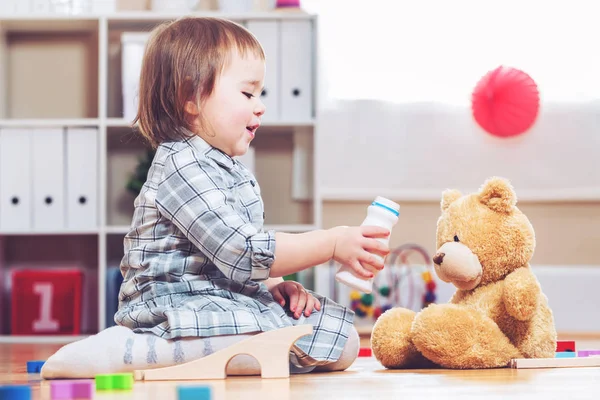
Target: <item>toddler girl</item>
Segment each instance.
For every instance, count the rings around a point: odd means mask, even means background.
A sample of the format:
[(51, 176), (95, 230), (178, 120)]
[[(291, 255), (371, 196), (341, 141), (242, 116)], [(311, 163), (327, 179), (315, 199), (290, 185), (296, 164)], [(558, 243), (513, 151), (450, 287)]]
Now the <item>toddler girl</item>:
[[(353, 312), (305, 288), (298, 282), (284, 281), (282, 277), (327, 262), (332, 259), (351, 266), (358, 275), (367, 278), (384, 266), (371, 252), (386, 256), (389, 248), (375, 239), (389, 235), (387, 230), (377, 227), (343, 227), (293, 234), (263, 230), (264, 212), (259, 185), (254, 175), (235, 158), (245, 154), (259, 127), (266, 108), (260, 99), (265, 75), (265, 56), (260, 44), (252, 34), (236, 23), (216, 18), (184, 18), (160, 26), (153, 31), (145, 50), (139, 86), (139, 107), (136, 119), (141, 133), (156, 151), (146, 182), (137, 198), (131, 228), (125, 239), (121, 271), (124, 277), (119, 296), (119, 309), (115, 316), (116, 325), (88, 338), (63, 347), (47, 361), (42, 370), (43, 378), (91, 377), (99, 373), (113, 373), (168, 366), (197, 359), (258, 333), (299, 324), (312, 324), (314, 333), (297, 340), (290, 355), (291, 372), (344, 370), (356, 359), (359, 347), (359, 337), (353, 325)], [(250, 356), (236, 356), (228, 365), (227, 374), (260, 375), (260, 365)]]

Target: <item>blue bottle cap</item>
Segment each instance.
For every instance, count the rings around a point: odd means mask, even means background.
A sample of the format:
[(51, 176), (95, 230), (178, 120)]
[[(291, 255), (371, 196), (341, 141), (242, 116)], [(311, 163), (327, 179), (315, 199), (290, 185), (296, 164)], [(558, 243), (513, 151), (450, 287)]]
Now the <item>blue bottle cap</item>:
[(399, 212), (400, 206), (396, 203), (388, 199), (384, 198), (380, 196), (377, 196), (373, 202), (372, 201), (371, 205), (380, 207), (389, 211), (395, 215), (395, 216), (399, 216)]

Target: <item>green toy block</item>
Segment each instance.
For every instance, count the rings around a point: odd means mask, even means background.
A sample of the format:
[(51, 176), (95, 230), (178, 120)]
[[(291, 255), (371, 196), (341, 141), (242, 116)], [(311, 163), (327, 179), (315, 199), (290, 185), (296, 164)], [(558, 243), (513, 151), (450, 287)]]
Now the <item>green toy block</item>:
[(96, 390), (131, 390), (133, 386), (134, 381), (133, 374), (129, 373), (123, 373), (121, 374), (100, 374), (95, 376)]

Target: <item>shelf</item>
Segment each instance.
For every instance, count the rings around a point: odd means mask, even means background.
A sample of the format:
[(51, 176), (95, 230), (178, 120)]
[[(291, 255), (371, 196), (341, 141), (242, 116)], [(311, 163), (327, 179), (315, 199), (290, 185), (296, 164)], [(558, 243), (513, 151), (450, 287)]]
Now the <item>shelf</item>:
[(90, 335), (82, 335), (72, 336), (68, 335), (64, 336), (56, 335), (32, 336), (10, 335), (0, 335), (0, 344), (64, 344), (84, 339)]
[(114, 226), (108, 226), (104, 228), (104, 232), (108, 234), (122, 234), (124, 235), (129, 232), (130, 228), (129, 226), (122, 226), (116, 225)]
[[(0, 16), (0, 87), (0, 128), (30, 130), (52, 128), (97, 128), (98, 135), (93, 159), (98, 168), (88, 182), (97, 182), (97, 219), (90, 229), (60, 229), (58, 224), (49, 230), (41, 231), (26, 225), (27, 230), (0, 230), (0, 283), (5, 283), (14, 269), (26, 267), (45, 268), (79, 268), (85, 273), (82, 306), (81, 329), (77, 335), (11, 335), (9, 313), (0, 313), (0, 343), (66, 343), (82, 339), (112, 325), (110, 318), (116, 300), (114, 274), (124, 255), (123, 239), (130, 229), (129, 225), (134, 211), (134, 195), (126, 187), (140, 162), (146, 158), (150, 147), (132, 123), (131, 111), (126, 113), (123, 106), (123, 49), (121, 35), (125, 32), (147, 32), (160, 23), (188, 16), (220, 17), (252, 27), (251, 21), (270, 21), (267, 26), (278, 27), (278, 20), (296, 21), (302, 20), (311, 27), (316, 16), (303, 10), (285, 10), (233, 14), (206, 10), (186, 14), (145, 11), (105, 13), (65, 14), (25, 14)], [(265, 208), (265, 229), (293, 233), (307, 232), (319, 228), (321, 208), (317, 198), (304, 198), (292, 184), (294, 177), (312, 176), (312, 161), (304, 162), (302, 157), (310, 154), (312, 147), (299, 140), (317, 134), (317, 120), (312, 113), (276, 113), (277, 106), (266, 114), (252, 147), (252, 168), (260, 181)], [(291, 75), (311, 71), (311, 84), (314, 89), (316, 71), (312, 62), (296, 68)], [(0, 289), (0, 306), (9, 307), (8, 288)], [(84, 159), (70, 162), (72, 166), (88, 161)], [(301, 60), (309, 60), (307, 52), (301, 52)], [(311, 30), (310, 41), (315, 40)]]
[(0, 236), (30, 236), (34, 235), (39, 236), (44, 236), (49, 235), (49, 236), (72, 235), (94, 235), (99, 234), (99, 229), (79, 230), (51, 230), (47, 231), (43, 230), (12, 231), (6, 231), (0, 230)]
[(179, 12), (170, 13), (147, 11), (126, 11), (107, 14), (63, 14), (59, 13), (47, 14), (23, 14), (5, 15), (0, 18), (0, 23), (5, 30), (14, 32), (49, 31), (70, 31), (93, 30), (100, 21), (106, 20), (112, 28), (128, 28), (138, 24), (159, 23), (187, 16), (219, 17), (236, 21), (255, 20), (296, 19), (312, 19), (315, 15), (304, 12), (286, 9), (281, 11), (273, 11), (242, 13), (225, 13), (217, 11), (200, 11), (183, 14)]
[(70, 119), (50, 118), (52, 119), (43, 118), (39, 119), (0, 119), (0, 127), (61, 127), (66, 126), (79, 127), (90, 126), (95, 127), (99, 125), (99, 119), (93, 118)]
[(70, 32), (93, 31), (98, 29), (99, 18), (92, 16), (59, 14), (43, 15), (29, 14), (25, 15), (20, 14), (16, 15), (5, 15), (0, 17), (0, 25), (3, 31), (12, 32), (24, 32), (28, 33), (37, 32)]
[[(298, 11), (286, 9), (281, 11), (271, 11), (240, 13), (226, 13), (218, 11), (213, 11), (209, 10), (186, 13), (185, 16), (225, 18), (232, 20), (257, 20), (261, 19), (265, 20), (282, 19), (309, 19), (314, 18), (313, 14), (307, 13), (301, 10)], [(176, 12), (171, 13), (161, 12), (156, 12), (150, 10), (146, 11), (126, 11), (97, 16), (105, 18), (109, 21), (156, 21), (177, 19), (182, 17), (182, 12)]]

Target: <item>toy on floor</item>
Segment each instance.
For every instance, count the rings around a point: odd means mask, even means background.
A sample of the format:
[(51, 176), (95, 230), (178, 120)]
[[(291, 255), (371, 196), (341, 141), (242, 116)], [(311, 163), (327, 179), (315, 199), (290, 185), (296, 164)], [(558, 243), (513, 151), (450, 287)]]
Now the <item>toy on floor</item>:
[(51, 382), (50, 386), (51, 400), (92, 399), (94, 391), (94, 380), (58, 380)]
[(372, 357), (372, 349), (369, 347), (361, 347), (359, 350), (358, 357)]
[(372, 329), (371, 346), (378, 361), (387, 368), (408, 368), (432, 366), (461, 369), (507, 367), (512, 359), (554, 357), (557, 344), (557, 336), (552, 312), (529, 263), (536, 246), (534, 230), (528, 219), (516, 206), (517, 197), (508, 180), (494, 177), (485, 181), (478, 192), (464, 195), (456, 190), (443, 191), (441, 203), (441, 215), (437, 223), (437, 252), (433, 258), (436, 273), (441, 280), (452, 283), (458, 288), (448, 304), (432, 304), (417, 313), (403, 308), (394, 308), (381, 315)]
[(40, 373), (41, 370), (45, 362), (46, 361), (27, 361), (27, 373)]
[(600, 350), (596, 349), (586, 349), (578, 350), (575, 341), (571, 340), (567, 341), (561, 340), (557, 341), (556, 354), (555, 358), (568, 358), (579, 357), (577, 358), (600, 356)]
[(31, 388), (27, 385), (8, 385), (4, 386), (0, 386), (0, 400), (31, 400)]
[(178, 396), (178, 400), (212, 400), (212, 395), (211, 388), (207, 386), (178, 386), (177, 389)]
[(200, 359), (172, 366), (153, 369), (139, 370), (134, 371), (135, 380), (155, 381), (164, 380), (191, 380), (214, 379), (226, 379), (226, 366), (232, 358), (240, 354), (246, 354), (254, 357), (261, 365), (261, 378), (289, 378), (289, 352), (295, 341), (301, 337), (313, 333), (313, 325), (298, 325), (260, 333)]
[(131, 390), (133, 386), (134, 379), (133, 378), (133, 374), (129, 373), (122, 373), (118, 374), (99, 374), (95, 376), (96, 390)]
[(514, 369), (518, 369), (561, 368), (586, 367), (600, 367), (600, 357), (560, 357), (558, 358), (532, 358), (528, 359), (524, 358), (516, 359), (511, 360), (509, 366)]
[(576, 346), (575, 341), (557, 341), (556, 353), (557, 352), (575, 352), (576, 350)]

